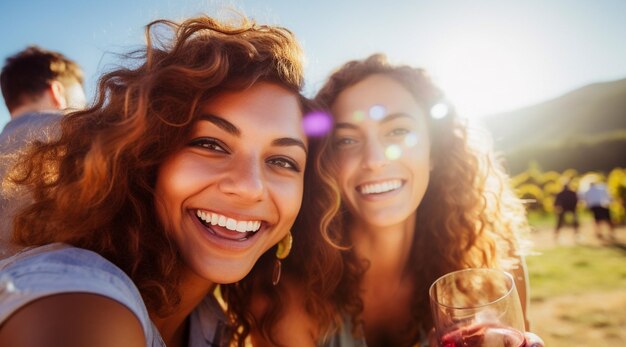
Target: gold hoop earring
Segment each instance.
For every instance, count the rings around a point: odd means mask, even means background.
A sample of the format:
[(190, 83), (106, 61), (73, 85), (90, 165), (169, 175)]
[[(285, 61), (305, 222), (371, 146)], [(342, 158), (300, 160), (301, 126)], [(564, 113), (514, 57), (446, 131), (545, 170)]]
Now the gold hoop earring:
[(277, 244), (276, 257), (274, 264), (272, 279), (272, 283), (274, 286), (278, 284), (280, 280), (282, 269), (282, 264), (281, 260), (285, 259), (289, 254), (292, 248), (293, 238), (290, 230), (285, 237)]

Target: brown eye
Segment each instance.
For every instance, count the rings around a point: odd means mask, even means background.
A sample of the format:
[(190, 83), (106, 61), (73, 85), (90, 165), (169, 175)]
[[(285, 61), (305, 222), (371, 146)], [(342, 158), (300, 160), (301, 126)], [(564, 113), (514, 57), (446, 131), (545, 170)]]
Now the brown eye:
[(402, 136), (407, 134), (411, 132), (410, 130), (403, 128), (396, 128), (389, 132), (388, 135), (393, 136)]
[(344, 138), (340, 138), (336, 139), (333, 143), (333, 146), (338, 148), (352, 145), (357, 143), (357, 141), (355, 139), (347, 137), (342, 137)]
[(272, 158), (267, 161), (268, 164), (294, 171), (295, 172), (300, 172), (300, 169), (297, 164), (293, 161), (289, 159), (281, 157), (276, 157), (278, 158)]
[(202, 137), (204, 138), (198, 138), (191, 141), (189, 145), (191, 146), (204, 148), (211, 151), (225, 153), (229, 153), (225, 148), (227, 147), (220, 141), (214, 138)]

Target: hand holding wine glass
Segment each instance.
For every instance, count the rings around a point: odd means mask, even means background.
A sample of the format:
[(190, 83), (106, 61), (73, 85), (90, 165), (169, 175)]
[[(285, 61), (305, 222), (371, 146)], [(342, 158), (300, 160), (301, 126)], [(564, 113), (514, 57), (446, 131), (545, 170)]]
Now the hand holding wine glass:
[(520, 301), (512, 275), (503, 271), (494, 269), (467, 269), (446, 274), (434, 282), (430, 289), (430, 296), (433, 319), (437, 340), (440, 347), (520, 347), (543, 346), (541, 340), (534, 335), (529, 334), (530, 339), (525, 338), (524, 327), (524, 319)]

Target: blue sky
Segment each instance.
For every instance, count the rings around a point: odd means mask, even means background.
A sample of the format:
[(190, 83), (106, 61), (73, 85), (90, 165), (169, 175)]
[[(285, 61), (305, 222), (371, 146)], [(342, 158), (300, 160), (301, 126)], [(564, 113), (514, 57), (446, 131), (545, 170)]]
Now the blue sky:
[[(97, 78), (102, 71), (118, 63), (115, 53), (124, 53), (143, 43), (143, 28), (149, 21), (159, 18), (178, 19), (202, 13), (217, 15), (227, 7), (237, 8), (262, 23), (279, 24), (292, 30), (302, 42), (307, 58), (307, 94), (314, 93), (331, 70), (349, 59), (363, 58), (374, 52), (386, 52), (392, 61), (426, 68), (461, 112), (468, 116), (479, 116), (517, 108), (551, 98), (590, 83), (626, 78), (626, 0), (533, 0), (521, 1), (493, 0), (414, 0), (410, 1), (336, 0), (300, 1), (266, 0), (249, 1), (179, 0), (80, 0), (34, 1), (24, 0), (0, 2), (0, 60), (32, 44), (59, 51), (78, 62), (86, 72), (86, 90), (89, 97), (93, 95)], [(9, 120), (6, 108), (0, 107), (0, 128)]]

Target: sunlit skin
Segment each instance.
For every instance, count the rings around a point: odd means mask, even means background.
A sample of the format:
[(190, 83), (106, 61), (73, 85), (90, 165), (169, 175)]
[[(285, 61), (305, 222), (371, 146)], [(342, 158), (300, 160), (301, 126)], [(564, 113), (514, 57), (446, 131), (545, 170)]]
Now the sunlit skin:
[(67, 112), (83, 109), (86, 105), (86, 97), (82, 85), (78, 82), (73, 82), (65, 85), (57, 80), (51, 82), (47, 88), (38, 95), (34, 96), (27, 101), (12, 109), (10, 113), (13, 119), (27, 113), (34, 112), (56, 112), (60, 110)]
[[(429, 137), (424, 110), (404, 87), (388, 77), (380, 75), (374, 75), (341, 92), (332, 108), (336, 122), (333, 137), (333, 147), (339, 170), (338, 180), (340, 184), (343, 200), (353, 216), (353, 222), (373, 231), (381, 233), (381, 228), (395, 227), (406, 222), (409, 217), (414, 214), (424, 194), (428, 184), (431, 166)], [(400, 181), (400, 186), (388, 192), (367, 194), (363, 192), (369, 186), (383, 183), (390, 182), (395, 187)], [(374, 112), (376, 116), (354, 117), (360, 113), (370, 114), (369, 110), (379, 110), (383, 105), (384, 115), (379, 116), (380, 111)]]
[(66, 103), (65, 108), (72, 110), (79, 110), (85, 107), (87, 102), (85, 94), (81, 84), (76, 82), (66, 86), (65, 91), (65, 97)]
[[(331, 156), (324, 159), (333, 161), (337, 170), (335, 177), (339, 186), (342, 202), (349, 214), (345, 228), (353, 254), (368, 265), (359, 280), (359, 295), (363, 305), (361, 314), (363, 333), (368, 346), (403, 346), (414, 342), (415, 337), (407, 335), (407, 329), (414, 314), (412, 304), (416, 290), (410, 262), (410, 253), (415, 234), (420, 232), (416, 212), (423, 199), (437, 161), (430, 156), (431, 142), (427, 117), (438, 118), (428, 112), (404, 86), (392, 78), (382, 74), (373, 74), (340, 92), (330, 108), (334, 122), (331, 138)], [(280, 322), (276, 338), (285, 345), (318, 346), (325, 336), (319, 329), (317, 318), (310, 315), (302, 303), (301, 293), (296, 283), (287, 282), (290, 288), (283, 297), (287, 303), (286, 319)], [(261, 336), (253, 334), (255, 346), (274, 346)], [(432, 347), (436, 345), (434, 330), (425, 333)], [(527, 334), (528, 342), (541, 341), (535, 335)], [(434, 112), (440, 117), (445, 116), (445, 109)]]
[[(307, 141), (302, 128), (302, 112), (297, 95), (277, 85), (266, 83), (259, 83), (244, 91), (221, 93), (202, 107), (199, 118), (186, 145), (163, 163), (159, 170), (155, 191), (157, 214), (180, 250), (184, 264), (182, 285), (186, 296), (177, 315), (180, 321), (187, 315), (216, 283), (234, 283), (248, 274), (259, 257), (286, 235), (294, 221), (301, 205)], [(260, 221), (260, 228), (255, 232), (232, 231), (218, 225), (206, 225), (197, 215), (198, 210), (208, 213), (214, 213), (240, 221)], [(172, 319), (154, 321), (167, 342), (167, 327), (182, 327)]]
[[(411, 252), (423, 251), (414, 245), (414, 239), (422, 230), (416, 214), (431, 181), (431, 174), (437, 167), (438, 158), (431, 157), (431, 143), (430, 122), (436, 122), (449, 115), (450, 110), (443, 100), (434, 105), (425, 104), (391, 74), (370, 74), (349, 86), (336, 82), (342, 88), (329, 106), (334, 124), (330, 138), (330, 151), (322, 159), (333, 163), (333, 178), (337, 183), (343, 205), (347, 213), (343, 227), (352, 254), (364, 267), (364, 272), (358, 275), (358, 288), (349, 287), (356, 291), (362, 304), (358, 318), (362, 324), (359, 328), (363, 335), (353, 336), (356, 341), (364, 337), (368, 346), (404, 346), (415, 344), (417, 339), (428, 339), (431, 346), (436, 346), (434, 331), (414, 331), (415, 314), (428, 314), (427, 309), (416, 313), (413, 305), (420, 278), (414, 268), (425, 264), (411, 264)], [(319, 318), (314, 316), (303, 304), (301, 288), (286, 277), (287, 290), (284, 296), (287, 318), (280, 321), (274, 338), (285, 345), (310, 346), (327, 345), (329, 332), (321, 330)], [(253, 331), (254, 346), (275, 346), (273, 342)], [(340, 333), (330, 332), (332, 341), (341, 340), (342, 345), (349, 327), (343, 326)], [(524, 268), (520, 267), (514, 273), (525, 288), (525, 275)], [(526, 334), (529, 343), (541, 342), (535, 335)], [(331, 98), (321, 91), (322, 99)], [(522, 303), (526, 292), (521, 289)]]
[(361, 282), (365, 335), (368, 343), (374, 346), (395, 343), (405, 327), (401, 322), (408, 322), (411, 314), (408, 304), (413, 294), (412, 282), (404, 272), (415, 230), (415, 212), (425, 194), (431, 171), (430, 144), (425, 111), (404, 87), (390, 78), (382, 75), (372, 75), (340, 93), (332, 108), (336, 122), (333, 137), (333, 147), (339, 170), (338, 178), (343, 201), (351, 215), (348, 231), (357, 256), (368, 260), (370, 265)]

